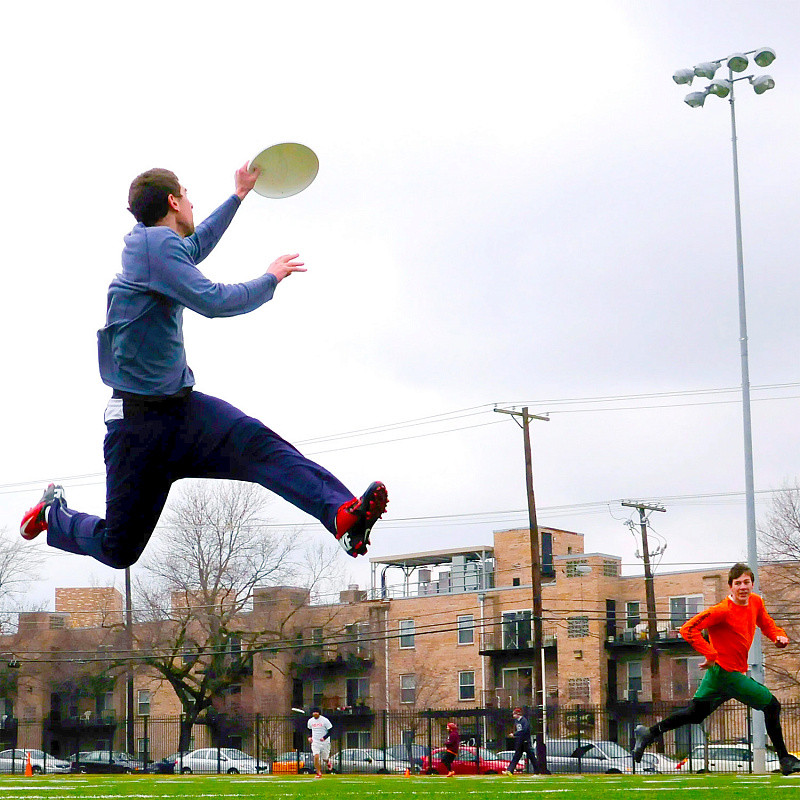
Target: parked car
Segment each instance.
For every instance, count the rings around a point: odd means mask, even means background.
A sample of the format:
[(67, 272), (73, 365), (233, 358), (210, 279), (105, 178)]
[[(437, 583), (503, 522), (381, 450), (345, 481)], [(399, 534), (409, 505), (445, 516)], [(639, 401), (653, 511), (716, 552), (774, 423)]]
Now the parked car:
[(93, 751), (82, 751), (70, 757), (71, 764), (70, 771), (74, 773), (80, 773), (95, 774), (99, 773), (110, 774), (126, 774), (144, 772), (146, 767), (143, 762), (126, 753), (106, 750), (97, 750)]
[[(509, 765), (509, 761), (501, 758), (495, 753), (485, 748), (480, 748), (461, 746), (458, 755), (452, 764), (452, 770), (457, 774), (498, 774), (506, 770)], [(431, 769), (435, 772), (446, 773), (446, 767), (442, 764), (441, 759), (445, 751), (444, 747), (434, 750), (430, 758), (426, 756), (423, 760), (423, 773)]]
[[(711, 744), (707, 746), (708, 752), (708, 762), (704, 761), (706, 746), (701, 744), (694, 747), (690, 754), (679, 762), (677, 768), (682, 771), (707, 772), (750, 772), (752, 762), (752, 751), (748, 745), (738, 744)], [(767, 772), (776, 772), (780, 770), (778, 755), (768, 748), (765, 752), (765, 764)]]
[(403, 774), (407, 770), (413, 770), (412, 764), (406, 760), (398, 760), (390, 757), (387, 750), (386, 757), (381, 749), (371, 749), (349, 748), (335, 753), (331, 758), (333, 771), (338, 773)]
[(161, 759), (148, 764), (145, 771), (149, 773), (160, 774), (173, 774), (179, 770), (179, 761), (181, 756), (180, 752), (168, 755)]
[(45, 753), (41, 750), (27, 749), (7, 749), (0, 752), (0, 773), (13, 773), (24, 774), (28, 753), (30, 756), (32, 769), (34, 774), (49, 773), (65, 773), (70, 771), (70, 762)]
[(413, 767), (420, 771), (423, 764), (423, 758), (430, 755), (430, 751), (428, 747), (418, 744), (412, 744), (410, 745), (401, 745), (388, 747), (386, 753), (395, 760), (406, 761), (410, 761)]
[(314, 758), (312, 753), (308, 752), (301, 752), (296, 750), (281, 754), (272, 761), (271, 768), (272, 774), (309, 774), (314, 772)]
[(264, 761), (259, 762), (253, 757), (240, 750), (231, 748), (203, 748), (185, 754), (181, 762), (176, 768), (183, 774), (200, 773), (254, 774), (268, 771), (268, 764)]
[(651, 774), (656, 772), (655, 759), (646, 752), (640, 764), (634, 764), (631, 754), (616, 742), (601, 740), (596, 741), (586, 740), (565, 739), (546, 739), (547, 769), (553, 773), (587, 773), (630, 774), (634, 772)]
[(647, 752), (645, 755), (654, 768), (656, 772), (665, 774), (678, 772), (679, 761), (678, 760), (657, 752)]

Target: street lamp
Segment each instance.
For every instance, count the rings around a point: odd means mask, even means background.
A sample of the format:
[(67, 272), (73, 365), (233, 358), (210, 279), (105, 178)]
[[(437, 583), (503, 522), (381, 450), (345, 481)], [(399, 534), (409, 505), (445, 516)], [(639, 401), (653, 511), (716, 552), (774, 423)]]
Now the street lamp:
[[(732, 54), (726, 58), (699, 64), (691, 69), (678, 70), (672, 77), (677, 84), (691, 84), (693, 77), (704, 77), (712, 82), (701, 91), (695, 91), (685, 97), (685, 102), (692, 108), (702, 107), (708, 94), (729, 99), (732, 139), (735, 224), (736, 237), (740, 346), (741, 358), (742, 392), (747, 544), (748, 562), (756, 577), (756, 590), (758, 586), (758, 560), (754, 488), (748, 352), (738, 164), (734, 95), (734, 83), (747, 79), (758, 96), (775, 87), (775, 81), (768, 75), (741, 75), (749, 66), (748, 56), (752, 56), (756, 66), (768, 67), (776, 57), (775, 50), (766, 47), (756, 50)], [(754, 768), (759, 772), (764, 772), (765, 729), (762, 716), (756, 715), (753, 721)], [(757, 632), (750, 654), (750, 666), (753, 677), (763, 683), (764, 677), (763, 656), (760, 633)], [(716, 71), (724, 61), (728, 69), (728, 79), (713, 80)]]

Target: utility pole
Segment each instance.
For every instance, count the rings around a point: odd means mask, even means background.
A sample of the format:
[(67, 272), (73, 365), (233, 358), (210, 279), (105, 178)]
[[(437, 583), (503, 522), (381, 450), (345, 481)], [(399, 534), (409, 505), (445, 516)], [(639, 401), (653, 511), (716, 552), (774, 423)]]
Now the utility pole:
[(642, 556), (644, 564), (646, 600), (648, 623), (648, 636), (650, 643), (651, 696), (653, 704), (661, 701), (661, 689), (659, 659), (659, 652), (657, 646), (658, 634), (654, 584), (650, 561), (650, 554), (647, 533), (647, 517), (645, 512), (665, 512), (666, 510), (662, 505), (658, 504), (627, 501), (622, 501), (621, 506), (635, 508), (639, 511), (642, 546)]
[(511, 415), (523, 431), (530, 541), (532, 593), (533, 606), (532, 611), (533, 640), (534, 646), (533, 671), (534, 675), (533, 699), (534, 709), (532, 730), (536, 739), (536, 752), (538, 768), (542, 773), (546, 773), (546, 751), (544, 739), (544, 719), (546, 712), (544, 685), (543, 650), (543, 641), (540, 538), (536, 512), (533, 482), (531, 447), (529, 424), (531, 420), (549, 421), (549, 417), (530, 414), (526, 406), (521, 411), (517, 411), (495, 408), (494, 412)]

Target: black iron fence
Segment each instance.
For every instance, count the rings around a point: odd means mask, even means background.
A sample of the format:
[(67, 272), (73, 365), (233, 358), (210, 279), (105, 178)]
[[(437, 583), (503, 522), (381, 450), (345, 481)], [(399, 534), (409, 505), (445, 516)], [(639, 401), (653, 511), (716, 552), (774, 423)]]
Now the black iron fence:
[[(9, 716), (0, 723), (0, 772), (23, 773), (30, 759), (33, 772), (87, 771), (206, 773), (306, 772), (314, 768), (308, 741), (307, 714), (230, 716), (222, 714), (207, 714), (193, 726), (191, 741), (183, 753), (179, 752), (182, 718), (155, 718), (140, 715), (132, 719), (90, 715), (74, 719), (19, 720)], [(513, 745), (511, 709), (491, 708), (374, 711), (366, 705), (324, 713), (333, 721), (331, 760), (327, 768), (343, 772), (392, 772), (439, 769), (437, 754), (447, 736), (446, 722), (456, 721), (462, 736), (461, 771), (498, 772), (507, 765)], [(630, 759), (621, 759), (613, 765), (600, 763), (599, 753), (630, 751), (636, 724), (651, 724), (673, 710), (674, 704), (619, 703), (612, 708), (575, 705), (547, 707), (544, 734), (553, 771), (610, 771), (633, 771)], [(751, 743), (754, 712), (733, 701), (722, 706), (701, 726), (678, 729), (650, 748), (659, 763), (656, 771), (752, 771)], [(781, 716), (788, 750), (800, 750), (800, 701), (783, 704)], [(768, 755), (767, 769), (778, 769), (773, 757)]]

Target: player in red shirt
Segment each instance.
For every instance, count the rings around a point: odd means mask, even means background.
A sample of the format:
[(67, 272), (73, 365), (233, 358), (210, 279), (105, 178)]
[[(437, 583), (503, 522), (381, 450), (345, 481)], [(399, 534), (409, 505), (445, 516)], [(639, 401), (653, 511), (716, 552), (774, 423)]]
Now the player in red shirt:
[[(756, 625), (779, 648), (785, 647), (789, 640), (784, 630), (777, 626), (766, 610), (760, 596), (753, 594), (754, 574), (747, 564), (737, 563), (729, 570), (728, 583), (732, 591), (723, 601), (697, 614), (681, 627), (680, 634), (706, 659), (699, 667), (707, 671), (689, 706), (673, 713), (651, 727), (640, 725), (635, 729), (634, 760), (639, 764), (646, 749), (658, 736), (687, 724), (699, 724), (726, 700), (734, 698), (753, 708), (763, 711), (766, 729), (780, 761), (781, 772), (785, 775), (800, 771), (800, 760), (789, 754), (785, 745), (779, 716), (780, 704), (767, 687), (747, 675), (747, 655), (754, 638)], [(709, 642), (701, 635), (704, 630), (708, 632)]]

